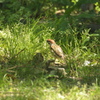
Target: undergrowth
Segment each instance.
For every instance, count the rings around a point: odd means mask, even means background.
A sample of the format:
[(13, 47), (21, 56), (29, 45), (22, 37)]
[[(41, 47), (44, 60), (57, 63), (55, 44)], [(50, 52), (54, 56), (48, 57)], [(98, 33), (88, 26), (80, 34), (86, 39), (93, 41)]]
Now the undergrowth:
[[(73, 28), (71, 26), (68, 22), (67, 19), (58, 19), (60, 20), (51, 21), (53, 20), (48, 21), (34, 20), (30, 23), (25, 24), (19, 23), (11, 25), (9, 25), (1, 26), (0, 35), (0, 98), (2, 98), (2, 100), (12, 100), (10, 99), (17, 100), (24, 100), (22, 99), (31, 100), (99, 100), (100, 98), (100, 61), (100, 49), (99, 45), (100, 43), (99, 41), (100, 37), (99, 32), (97, 33), (91, 34), (89, 33), (89, 29), (85, 29), (79, 32), (77, 27)], [(48, 60), (53, 59), (53, 58), (50, 52), (48, 44), (46, 42), (47, 39), (54, 39), (62, 48), (66, 57), (66, 64), (65, 69), (67, 73), (66, 77), (62, 78), (52, 78), (54, 77), (49, 78), (48, 72), (46, 72), (45, 68), (45, 64)], [(43, 59), (42, 63), (39, 62), (42, 61), (34, 57), (37, 53), (42, 54)]]

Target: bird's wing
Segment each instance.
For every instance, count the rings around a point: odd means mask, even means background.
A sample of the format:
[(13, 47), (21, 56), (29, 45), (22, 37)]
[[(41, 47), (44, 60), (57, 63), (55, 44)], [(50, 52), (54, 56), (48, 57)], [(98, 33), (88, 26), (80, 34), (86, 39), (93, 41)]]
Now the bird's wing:
[(62, 50), (61, 47), (55, 44), (53, 44), (52, 43), (51, 48), (54, 52), (54, 53), (60, 57), (64, 58), (64, 55)]

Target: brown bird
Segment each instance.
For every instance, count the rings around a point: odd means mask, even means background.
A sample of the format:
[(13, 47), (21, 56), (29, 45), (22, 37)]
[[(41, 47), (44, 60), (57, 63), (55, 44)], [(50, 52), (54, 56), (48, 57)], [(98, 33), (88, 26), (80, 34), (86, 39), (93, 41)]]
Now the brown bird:
[(50, 46), (52, 52), (54, 52), (54, 56), (64, 59), (65, 57), (63, 51), (59, 45), (57, 45), (55, 41), (51, 39), (47, 39), (47, 42)]

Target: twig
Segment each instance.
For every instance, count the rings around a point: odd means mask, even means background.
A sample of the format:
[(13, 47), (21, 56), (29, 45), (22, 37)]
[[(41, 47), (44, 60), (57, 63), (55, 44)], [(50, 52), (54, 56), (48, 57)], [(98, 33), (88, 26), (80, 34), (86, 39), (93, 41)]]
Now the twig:
[(25, 48), (21, 50), (10, 59), (10, 60), (16, 57), (17, 56), (27, 48)]

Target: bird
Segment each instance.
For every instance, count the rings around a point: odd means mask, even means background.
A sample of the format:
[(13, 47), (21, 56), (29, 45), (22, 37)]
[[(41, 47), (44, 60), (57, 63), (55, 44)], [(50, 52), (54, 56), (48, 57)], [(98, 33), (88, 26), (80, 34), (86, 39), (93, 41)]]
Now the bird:
[(62, 49), (59, 45), (57, 45), (55, 41), (51, 39), (47, 39), (47, 43), (50, 45), (51, 51), (55, 54), (53, 55), (57, 58), (60, 58), (64, 60), (65, 56)]

